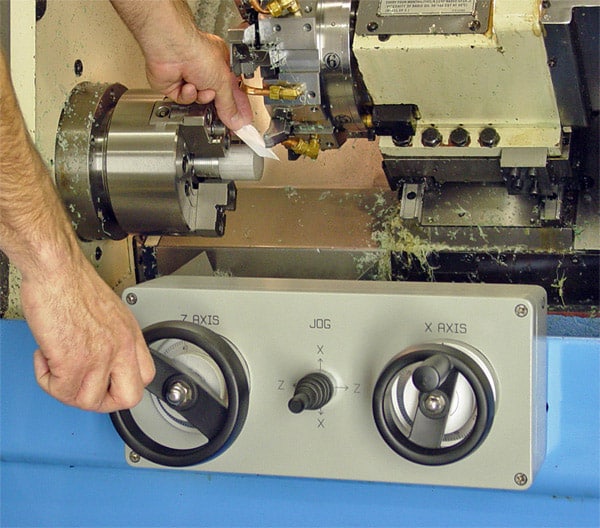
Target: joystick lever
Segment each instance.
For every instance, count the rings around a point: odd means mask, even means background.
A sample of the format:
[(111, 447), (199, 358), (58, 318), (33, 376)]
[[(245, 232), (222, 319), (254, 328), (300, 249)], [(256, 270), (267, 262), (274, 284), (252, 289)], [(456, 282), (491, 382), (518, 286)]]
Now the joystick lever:
[(288, 402), (288, 407), (291, 412), (297, 414), (305, 410), (314, 410), (319, 409), (329, 402), (333, 394), (334, 388), (333, 383), (328, 375), (322, 372), (313, 372), (300, 379), (296, 385), (294, 395)]

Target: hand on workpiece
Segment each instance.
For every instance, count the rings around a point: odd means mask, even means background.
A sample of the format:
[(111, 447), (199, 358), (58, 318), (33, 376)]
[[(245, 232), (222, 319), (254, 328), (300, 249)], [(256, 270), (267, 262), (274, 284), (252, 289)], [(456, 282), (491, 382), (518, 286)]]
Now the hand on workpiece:
[(146, 69), (148, 80), (152, 88), (159, 91), (178, 103), (187, 104), (194, 102), (205, 104), (214, 100), (218, 116), (225, 125), (234, 131), (251, 122), (252, 113), (247, 95), (239, 89), (238, 81), (230, 69), (227, 45), (221, 38), (200, 31), (195, 24), (192, 12), (185, 0), (110, 0), (140, 45), (146, 61)]
[(0, 247), (22, 274), (21, 299), (24, 314), (39, 347), (34, 356), (34, 369), (39, 384), (48, 393), (64, 403), (89, 410), (108, 412), (131, 407), (141, 399), (144, 387), (154, 377), (154, 365), (138, 325), (123, 303), (97, 274), (81, 250), (48, 171), (30, 139), (17, 103), (4, 56), (0, 52)]

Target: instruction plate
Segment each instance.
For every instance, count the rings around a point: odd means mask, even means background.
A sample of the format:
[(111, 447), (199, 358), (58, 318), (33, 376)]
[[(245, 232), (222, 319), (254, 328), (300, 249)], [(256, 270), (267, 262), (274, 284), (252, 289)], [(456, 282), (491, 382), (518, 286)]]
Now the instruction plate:
[(432, 0), (380, 0), (378, 14), (383, 17), (388, 16), (417, 15), (471, 15), (475, 10), (476, 4), (475, 0), (444, 0), (440, 1)]
[(490, 18), (491, 0), (378, 0), (358, 3), (356, 32), (362, 35), (398, 35), (421, 34), (463, 34), (483, 33), (487, 31)]

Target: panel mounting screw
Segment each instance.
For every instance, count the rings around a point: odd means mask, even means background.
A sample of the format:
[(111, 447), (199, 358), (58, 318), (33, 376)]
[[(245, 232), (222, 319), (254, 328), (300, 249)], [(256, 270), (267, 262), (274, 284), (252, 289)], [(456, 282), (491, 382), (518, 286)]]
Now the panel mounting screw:
[(481, 27), (481, 23), (479, 20), (475, 19), (473, 20), (471, 20), (468, 24), (468, 29), (473, 32), (479, 31)]
[(379, 28), (379, 24), (377, 22), (373, 21), (372, 21), (367, 24), (366, 28), (368, 32), (375, 32)]
[(129, 460), (133, 463), (139, 463), (141, 459), (140, 455), (137, 453), (133, 451), (130, 451), (129, 456)]
[(518, 317), (522, 318), (528, 315), (528, 307), (523, 304), (518, 304), (515, 308), (515, 313)]
[(134, 293), (128, 293), (126, 297), (126, 301), (129, 305), (133, 305), (136, 304), (138, 299), (136, 294)]
[(527, 484), (528, 480), (528, 478), (526, 474), (522, 473), (516, 473), (514, 477), (514, 482), (519, 486), (523, 486)]

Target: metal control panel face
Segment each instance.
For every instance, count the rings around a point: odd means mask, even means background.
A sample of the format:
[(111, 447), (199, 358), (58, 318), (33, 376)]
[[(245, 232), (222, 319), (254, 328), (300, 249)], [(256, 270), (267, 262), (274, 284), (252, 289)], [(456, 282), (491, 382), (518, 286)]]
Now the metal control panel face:
[(157, 365), (157, 376), (138, 407), (112, 416), (116, 429), (126, 441), (126, 461), (137, 467), (177, 467), (203, 471), (510, 489), (529, 488), (545, 454), (546, 409), (545, 292), (537, 286), (395, 283), (169, 276), (126, 289), (124, 298), (140, 323)]

